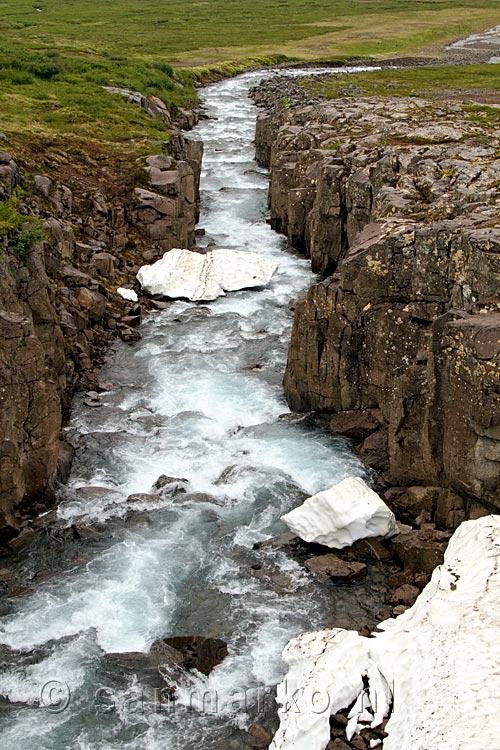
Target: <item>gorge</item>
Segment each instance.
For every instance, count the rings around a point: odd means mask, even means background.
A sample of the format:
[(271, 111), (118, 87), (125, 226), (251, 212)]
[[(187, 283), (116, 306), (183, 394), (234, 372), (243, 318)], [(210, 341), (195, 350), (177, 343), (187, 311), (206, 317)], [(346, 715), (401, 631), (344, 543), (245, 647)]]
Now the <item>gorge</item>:
[[(57, 248), (47, 274), (65, 279), (64, 292), (54, 301), (42, 267), (43, 250), (34, 248), (27, 261), (39, 267), (38, 288), (31, 288), (24, 264), (9, 260), (7, 288), (21, 291), (2, 314), (3, 366), (22, 374), (35, 361), (27, 383), (42, 384), (43, 397), (29, 390), (22, 417), (3, 414), (6, 426), (27, 426), (28, 441), (13, 432), (2, 445), (2, 491), (17, 503), (3, 506), (2, 532), (18, 596), (2, 599), (0, 695), (4, 696), (1, 736), (7, 748), (85, 748), (243, 748), (261, 746), (246, 733), (254, 719), (276, 730), (273, 686), (285, 676), (281, 648), (301, 631), (346, 628), (368, 636), (380, 621), (401, 613), (426, 585), (457, 525), (498, 509), (499, 446), (498, 232), (494, 210), (498, 197), (497, 134), (486, 144), (455, 145), (474, 134), (474, 124), (439, 122), (436, 131), (418, 135), (431, 143), (407, 144), (405, 124), (417, 130), (420, 102), (401, 102), (389, 112), (378, 102), (357, 100), (307, 106), (308, 95), (287, 76), (255, 89), (252, 97), (267, 109), (257, 122), (257, 165), (252, 142), (258, 110), (247, 92), (269, 74), (253, 72), (206, 87), (201, 94), (205, 115), (187, 140), (182, 133), (144, 161), (141, 178), (126, 185), (134, 200), (110, 206), (93, 191), (87, 240), (70, 236), (71, 197), (62, 187), (37, 180), (36, 200), (60, 203), (51, 241)], [(332, 584), (305, 571), (302, 560), (321, 553), (287, 537), (268, 542), (285, 530), (278, 517), (349, 475), (370, 481), (405, 525), (396, 538), (347, 549), (343, 562), (365, 564), (366, 575), (347, 585)], [(166, 249), (196, 246), (201, 252), (214, 246), (259, 252), (279, 266), (266, 288), (234, 292), (209, 303), (167, 302), (140, 294), (140, 305), (117, 297), (114, 288), (129, 283), (139, 264), (156, 260)], [(227, 642), (228, 654), (208, 675), (165, 671), (165, 685), (175, 684), (175, 712), (168, 699), (158, 708), (158, 685), (132, 666), (162, 638), (194, 633)], [(61, 406), (81, 385), (60, 447)], [(135, 236), (136, 254), (118, 262), (106, 248), (120, 255), (120, 237)], [(10, 404), (26, 397), (22, 377), (11, 377)], [(77, 447), (71, 470), (61, 462), (55, 486), (56, 458)], [(7, 342), (25, 340), (29, 356), (17, 360)], [(16, 164), (2, 157), (11, 186), (19, 179)], [(202, 141), (200, 228), (195, 232)], [(42, 691), (51, 682), (56, 691), (55, 711)], [(117, 330), (122, 338), (95, 370)], [(271, 170), (270, 213), (267, 208), (268, 166)], [(28, 488), (25, 479), (39, 476), (39, 484)], [(288, 409), (282, 386), (284, 368)]]

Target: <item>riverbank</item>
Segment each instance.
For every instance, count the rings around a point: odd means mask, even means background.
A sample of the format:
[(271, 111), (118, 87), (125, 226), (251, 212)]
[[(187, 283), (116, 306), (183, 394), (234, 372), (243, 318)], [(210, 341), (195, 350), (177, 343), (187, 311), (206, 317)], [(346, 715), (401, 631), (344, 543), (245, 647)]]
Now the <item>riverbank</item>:
[[(496, 434), (499, 406), (493, 382), (498, 378), (498, 271), (497, 236), (500, 230), (496, 209), (499, 133), (494, 109), (480, 104), (460, 104), (455, 93), (447, 103), (442, 91), (437, 102), (420, 98), (362, 97), (357, 78), (296, 84), (285, 77), (262, 84), (253, 96), (269, 110), (258, 120), (256, 142), (258, 159), (271, 167), (270, 205), (272, 226), (286, 233), (292, 246), (312, 258), (312, 269), (326, 277), (297, 306), (284, 386), (292, 409), (321, 412), (333, 432), (347, 435), (359, 443), (357, 451), (382, 476), (377, 487), (406, 519), (437, 520), (445, 528), (454, 528), (467, 517), (497, 507), (499, 479)], [(336, 99), (322, 102), (322, 92), (332, 86)], [(481, 340), (490, 341), (488, 352), (475, 350)], [(377, 77), (366, 73), (363, 80)]]
[[(162, 101), (149, 99), (144, 102), (151, 111), (144, 116), (159, 120), (166, 129), (160, 153), (129, 161), (124, 154), (114, 160), (99, 160), (99, 154), (72, 154), (46, 155), (40, 173), (24, 172), (7, 151), (0, 152), (1, 217), (5, 231), (0, 242), (1, 290), (1, 416), (0, 540), (7, 550), (22, 548), (26, 534), (22, 531), (32, 517), (44, 512), (55, 502), (54, 482), (67, 480), (75, 449), (61, 438), (61, 429), (70, 412), (73, 394), (87, 390), (89, 400), (98, 406), (98, 392), (106, 388), (98, 374), (108, 347), (117, 336), (128, 342), (140, 339), (138, 328), (145, 312), (165, 307), (163, 302), (142, 297), (138, 304), (128, 302), (117, 294), (116, 288), (133, 284), (139, 265), (156, 259), (174, 246), (192, 247), (195, 241), (195, 224), (199, 214), (199, 181), (203, 144), (189, 141), (178, 126), (192, 127), (198, 116), (184, 110), (174, 126)], [(139, 109), (140, 101), (125, 106)]]
[[(401, 666), (413, 653), (412, 645), (398, 652), (392, 639), (400, 627), (420, 644), (422, 630), (429, 629), (429, 643), (467, 640), (464, 628), (449, 640), (447, 633), (457, 629), (457, 618), (443, 624), (440, 606), (425, 608), (441, 586), (447, 597), (446, 577), (455, 569), (457, 579), (467, 578), (449, 547), (448, 566), (438, 569), (452, 530), (459, 528), (453, 540), (467, 536), (483, 540), (481, 527), (496, 529), (500, 486), (498, 428), (500, 421), (498, 390), (500, 371), (499, 160), (498, 96), (494, 70), (474, 66), (468, 70), (430, 68), (340, 76), (318, 76), (298, 82), (283, 76), (261, 84), (251, 94), (264, 111), (257, 122), (256, 145), (258, 161), (271, 169), (269, 200), (272, 226), (286, 234), (291, 248), (308, 258), (321, 279), (302, 299), (294, 300), (294, 323), (284, 384), (290, 409), (320, 416), (333, 434), (350, 437), (358, 454), (376, 473), (375, 487), (406, 527), (390, 546), (404, 567), (389, 580), (397, 596), (410, 596), (395, 611), (399, 618), (383, 623), (393, 657), (381, 658), (381, 672), (390, 685), (388, 707), (364, 702), (363, 690), (347, 699), (346, 690), (359, 678), (353, 665), (360, 656), (358, 634), (335, 630), (299, 635), (283, 652), (291, 671), (278, 691), (281, 723), (271, 748), (293, 748), (303, 740), (318, 748), (400, 747), (417, 741), (436, 748), (447, 742), (468, 748), (471, 737), (496, 736), (488, 706), (493, 692), (483, 694), (478, 711), (484, 717), (474, 729), (464, 719), (470, 703), (463, 699), (444, 737), (437, 707), (441, 698), (439, 670), (443, 650), (432, 665), (431, 646), (426, 646), (421, 679), (440, 695), (432, 702), (433, 716), (413, 724), (414, 707), (429, 700), (418, 682), (419, 664)], [(494, 566), (478, 585), (479, 619), (486, 622), (490, 606), (483, 600), (495, 581)], [(463, 681), (460, 650), (448, 652), (445, 680)], [(330, 723), (320, 711), (303, 708), (311, 694), (329, 694)], [(489, 643), (477, 639), (477, 659), (489, 661)], [(477, 81), (487, 74), (493, 84), (490, 89), (472, 86), (468, 74)], [(367, 666), (363, 683), (373, 700), (373, 671)], [(460, 607), (467, 610), (471, 603), (464, 588)], [(367, 655), (376, 661), (376, 648), (366, 641)], [(496, 555), (496, 531), (488, 541)], [(292, 693), (300, 717), (289, 707)]]

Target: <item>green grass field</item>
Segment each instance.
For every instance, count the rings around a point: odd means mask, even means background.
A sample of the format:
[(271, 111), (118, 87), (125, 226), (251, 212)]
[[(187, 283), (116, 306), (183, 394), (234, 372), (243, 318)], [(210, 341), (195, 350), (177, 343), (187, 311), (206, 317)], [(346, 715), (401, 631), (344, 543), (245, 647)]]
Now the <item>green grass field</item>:
[[(390, 68), (372, 72), (336, 76), (327, 80), (315, 81), (311, 79), (303, 84), (314, 94), (329, 99), (352, 95), (359, 96), (416, 96), (430, 98), (453, 95), (460, 91), (465, 99), (480, 93), (495, 99), (500, 98), (500, 74), (497, 65), (484, 64), (478, 65), (404, 68), (396, 70)], [(497, 111), (497, 121), (500, 117), (500, 112)]]
[(37, 154), (56, 149), (84, 149), (91, 143), (94, 150), (135, 154), (154, 149), (154, 142), (166, 136), (160, 125), (132, 105), (103, 91), (102, 85), (119, 85), (158, 95), (174, 110), (179, 106), (190, 106), (196, 98), (193, 77), (206, 79), (215, 68), (228, 75), (253, 62), (269, 64), (280, 59), (323, 60), (392, 56), (410, 53), (499, 23), (500, 5), (494, 0), (284, 0), (88, 0), (0, 0), (0, 129), (9, 137), (11, 151), (27, 162), (36, 161)]

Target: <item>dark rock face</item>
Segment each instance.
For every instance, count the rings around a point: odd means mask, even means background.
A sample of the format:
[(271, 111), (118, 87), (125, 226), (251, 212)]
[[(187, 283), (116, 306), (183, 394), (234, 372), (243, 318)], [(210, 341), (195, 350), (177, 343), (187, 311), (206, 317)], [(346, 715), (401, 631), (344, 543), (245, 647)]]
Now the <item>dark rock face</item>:
[[(68, 479), (74, 449), (59, 441), (62, 423), (69, 411), (72, 396), (76, 389), (99, 390), (97, 372), (103, 354), (116, 333), (125, 341), (138, 340), (143, 301), (137, 306), (116, 295), (117, 275), (121, 283), (133, 280), (147, 248), (153, 261), (175, 246), (190, 247), (194, 244), (194, 225), (198, 216), (199, 182), (203, 145), (192, 142), (176, 131), (164, 146), (165, 153), (145, 158), (141, 175), (134, 166), (128, 190), (117, 193), (76, 181), (73, 190), (43, 175), (23, 176), (12, 156), (0, 151), (0, 202), (8, 199), (19, 184), (25, 186), (29, 197), (18, 199), (19, 212), (34, 216), (44, 225), (44, 239), (20, 254), (5, 238), (0, 240), (0, 545), (20, 533), (20, 513), (29, 515), (54, 503), (54, 481)], [(142, 214), (142, 192), (153, 197), (146, 213)], [(100, 406), (99, 398), (88, 400), (88, 406)], [(136, 185), (148, 184), (149, 191)]]
[[(475, 503), (491, 509), (500, 509), (500, 228), (494, 206), (500, 200), (496, 146), (477, 146), (480, 134), (459, 104), (442, 105), (434, 116), (429, 102), (417, 100), (345, 99), (285, 111), (276, 106), (261, 117), (256, 139), (258, 157), (271, 167), (270, 201), (273, 224), (287, 234), (292, 244), (311, 258), (313, 270), (328, 276), (310, 289), (305, 299), (297, 301), (285, 380), (287, 398), (292, 411), (328, 413), (332, 431), (360, 442), (358, 454), (381, 474), (386, 485), (436, 487), (427, 518), (452, 528), (471, 515)], [(279, 101), (272, 83), (256, 91), (257, 102)], [(500, 145), (499, 128), (492, 139)], [(445, 490), (456, 499), (445, 500)]]

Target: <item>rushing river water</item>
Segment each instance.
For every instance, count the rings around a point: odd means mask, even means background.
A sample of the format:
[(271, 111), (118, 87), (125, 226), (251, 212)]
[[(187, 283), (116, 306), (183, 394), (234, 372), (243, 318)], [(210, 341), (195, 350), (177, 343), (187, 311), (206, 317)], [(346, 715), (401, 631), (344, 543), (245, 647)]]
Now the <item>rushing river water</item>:
[[(287, 304), (314, 281), (308, 262), (284, 251), (284, 239), (266, 223), (268, 174), (254, 162), (253, 140), (257, 110), (246, 93), (264, 74), (252, 73), (208, 87), (202, 94), (210, 119), (199, 124), (194, 135), (205, 143), (200, 226), (207, 230), (202, 242), (263, 253), (279, 261), (279, 269), (267, 288), (234, 293), (205, 306), (179, 301), (143, 324), (143, 339), (135, 345), (117, 344), (101, 375), (115, 387), (102, 396), (103, 407), (92, 409), (76, 403), (70, 429), (81, 445), (59, 512), (62, 523), (58, 533), (47, 534), (21, 561), (36, 587), (31, 596), (11, 601), (0, 626), (0, 642), (8, 646), (0, 654), (3, 665), (0, 677), (1, 747), (18, 750), (82, 748), (202, 749), (241, 747), (242, 733), (256, 711), (252, 692), (278, 682), (285, 672), (280, 653), (287, 640), (303, 630), (330, 626), (343, 620), (364, 621), (373, 577), (350, 589), (319, 584), (283, 550), (251, 550), (252, 544), (286, 530), (278, 518), (311, 494), (363, 469), (344, 441), (336, 440), (310, 419), (291, 416), (283, 396), (282, 380), (292, 320)], [(124, 675), (104, 656), (108, 652), (147, 651), (155, 638), (192, 633), (221, 637), (228, 643), (229, 655), (207, 678), (194, 674), (183, 678), (177, 692), (177, 711), (169, 713), (155, 705), (153, 697), (133, 674)], [(188, 479), (187, 492), (132, 506), (124, 501), (130, 493), (149, 492), (160, 474)], [(194, 690), (217, 696), (217, 706), (202, 706)], [(255, 576), (255, 564), (271, 571), (268, 577)], [(250, 698), (246, 706), (242, 698), (245, 689)]]

